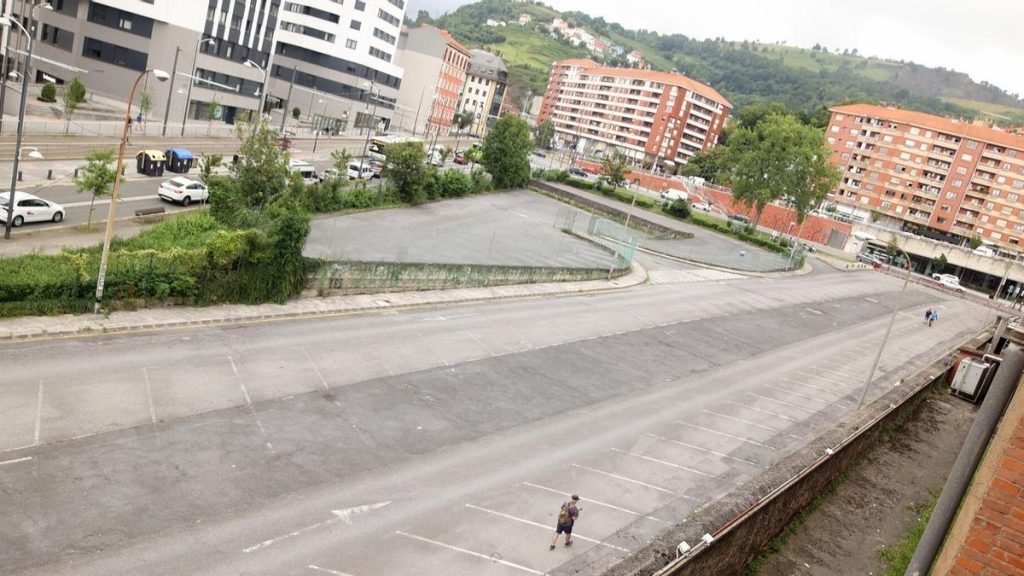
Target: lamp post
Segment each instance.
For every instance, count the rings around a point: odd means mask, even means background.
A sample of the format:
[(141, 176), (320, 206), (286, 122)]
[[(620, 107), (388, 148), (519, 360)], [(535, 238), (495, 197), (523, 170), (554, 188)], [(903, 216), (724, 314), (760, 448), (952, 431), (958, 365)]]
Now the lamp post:
[(285, 127), (287, 118), (290, 113), (289, 106), (292, 93), (297, 73), (297, 65), (293, 65), (287, 96), (282, 111), (282, 117), (279, 131), (284, 135)]
[[(363, 82), (362, 86), (368, 88), (370, 96), (373, 100), (373, 110), (371, 114), (370, 125), (367, 130), (364, 146), (363, 153), (360, 159), (360, 177), (362, 177), (363, 162), (367, 153), (370, 137), (375, 128), (377, 99), (373, 95), (373, 91), (376, 85), (371, 81)], [(378, 88), (377, 92), (378, 98), (380, 93)]]
[(268, 90), (267, 83), (269, 68), (264, 68), (257, 64), (251, 60), (247, 59), (244, 63), (245, 66), (259, 70), (263, 72), (263, 77), (261, 89), (259, 94), (260, 98), (259, 102), (258, 115), (262, 117), (264, 113), (266, 97)]
[[(23, 135), (29, 72), (34, 44), (33, 39), (33, 34), (13, 18), (9, 17), (2, 20), (9, 26), (14, 25), (28, 38), (27, 53), (24, 69), (22, 76), (22, 83), (19, 107), (18, 125), (16, 132), (15, 157), (12, 168), (12, 177), (7, 209), (6, 225), (4, 234), (5, 240), (9, 240), (13, 223), (14, 201), (16, 193), (17, 179)], [(46, 9), (53, 9), (49, 4), (35, 3), (30, 11), (29, 28), (34, 31), (33, 23), (35, 11), (41, 4)]]
[[(161, 135), (162, 137), (166, 137), (167, 128), (171, 104), (174, 92), (174, 85), (173, 81), (169, 83), (167, 99), (165, 106), (165, 111)], [(180, 46), (176, 46), (175, 50), (175, 54), (172, 66), (171, 77), (173, 79), (176, 73), (176, 68), (178, 60), (179, 54), (181, 50)]]
[(902, 287), (893, 308), (889, 323), (873, 362), (872, 366), (866, 379), (864, 387), (857, 409), (860, 410), (863, 406), (874, 375), (884, 349), (893, 327), (901, 302), (909, 281), (913, 267), (908, 253), (900, 248), (896, 248), (903, 254), (906, 259), (906, 267), (907, 273)]
[[(3, 75), (0, 79), (0, 133), (2, 133), (3, 127), (3, 114), (6, 91), (6, 86), (10, 67), (9, 63), (10, 33), (5, 35), (6, 42), (4, 47), (2, 71), (0, 69), (0, 75)], [(5, 26), (10, 26), (9, 22), (6, 17), (0, 20), (0, 25)]]
[(94, 313), (100, 313), (111, 240), (113, 235), (116, 207), (124, 155), (126, 145), (131, 114), (131, 106), (135, 93), (140, 81), (150, 73), (159, 81), (166, 81), (171, 77), (167, 72), (157, 69), (149, 69), (140, 73), (134, 83), (128, 98), (122, 136), (119, 147), (109, 207), (99, 268), (94, 303)]
[(201, 46), (205, 44), (208, 45), (215, 45), (216, 41), (208, 38), (204, 39), (200, 38), (197, 42), (189, 78), (189, 83), (186, 95), (186, 100), (183, 115), (180, 135), (183, 137), (185, 133), (186, 122), (190, 105), (191, 91), (194, 84), (198, 54)]

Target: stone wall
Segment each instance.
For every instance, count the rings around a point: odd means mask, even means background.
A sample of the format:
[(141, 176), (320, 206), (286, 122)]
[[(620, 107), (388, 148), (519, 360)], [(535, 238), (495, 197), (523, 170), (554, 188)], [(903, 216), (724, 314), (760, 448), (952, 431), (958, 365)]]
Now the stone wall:
[(307, 291), (322, 296), (344, 295), (496, 286), (553, 282), (600, 280), (618, 277), (628, 273), (630, 267), (604, 268), (573, 268), (483, 265), (379, 262), (334, 262), (325, 264), (307, 283)]

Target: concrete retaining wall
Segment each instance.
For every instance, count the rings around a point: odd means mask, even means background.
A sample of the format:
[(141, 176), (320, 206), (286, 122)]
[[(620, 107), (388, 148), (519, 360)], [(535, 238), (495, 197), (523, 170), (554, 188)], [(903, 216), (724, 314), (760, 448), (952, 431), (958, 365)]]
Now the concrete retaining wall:
[[(580, 206), (591, 212), (621, 223), (626, 220), (627, 212), (584, 197), (589, 192), (583, 191), (578, 195), (570, 193), (550, 183), (537, 180), (532, 180), (531, 186), (543, 192), (556, 197), (568, 203)], [(630, 225), (645, 232), (650, 235), (658, 238), (673, 239), (686, 239), (693, 238), (693, 234), (673, 229), (656, 223), (634, 214), (630, 219)]]
[(487, 287), (522, 284), (600, 280), (618, 277), (629, 272), (629, 267), (607, 268), (572, 268), (482, 265), (378, 262), (336, 262), (327, 264), (307, 282), (307, 293), (323, 296), (345, 295), (477, 287)]

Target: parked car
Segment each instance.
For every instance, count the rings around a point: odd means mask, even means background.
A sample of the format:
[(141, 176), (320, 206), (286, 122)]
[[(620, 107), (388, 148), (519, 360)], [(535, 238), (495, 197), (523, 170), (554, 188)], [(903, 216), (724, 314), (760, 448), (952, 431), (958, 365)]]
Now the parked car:
[(747, 225), (751, 223), (750, 219), (746, 216), (741, 214), (729, 214), (728, 217), (729, 220)]
[(543, 150), (537, 149), (533, 150), (533, 155), (536, 157), (542, 158), (546, 158), (546, 154)]
[(944, 278), (954, 280), (959, 284), (959, 278), (955, 275), (950, 274), (946, 274), (934, 273), (932, 275), (932, 279), (941, 282)]
[(959, 283), (959, 279), (955, 276), (951, 277), (948, 275), (943, 275), (945, 276), (938, 281), (944, 287), (952, 290), (962, 295), (965, 291)]
[(200, 182), (184, 177), (175, 177), (160, 184), (157, 193), (160, 198), (172, 202), (179, 203), (183, 206), (188, 206), (193, 202), (204, 202), (209, 200), (209, 194), (206, 185)]
[[(14, 204), (13, 217), (11, 222), (13, 227), (20, 227), (23, 223), (40, 222), (53, 222), (58, 223), (62, 221), (66, 211), (61, 205), (24, 192), (16, 192), (14, 196)], [(0, 195), (0, 221), (6, 224), (8, 213), (8, 204), (11, 198), (9, 192), (5, 192)]]
[(468, 164), (468, 160), (463, 150), (457, 150), (454, 155), (453, 160), (455, 164), (463, 165)]
[(712, 208), (710, 204), (706, 202), (698, 202), (693, 204), (693, 209), (709, 213), (711, 212)]
[(320, 176), (321, 180), (324, 181), (335, 179), (340, 177), (340, 174), (338, 170), (334, 168), (326, 168)]
[(987, 257), (992, 257), (996, 256), (996, 252), (993, 246), (981, 245), (974, 249), (972, 253), (976, 255)]
[(361, 165), (357, 162), (355, 163), (349, 163), (347, 170), (347, 175), (350, 180), (355, 179), (359, 179), (368, 180), (373, 178), (374, 174), (373, 167), (368, 163)]
[(568, 174), (573, 177), (578, 178), (585, 179), (589, 179), (590, 175), (585, 171), (577, 167), (570, 167), (568, 170)]

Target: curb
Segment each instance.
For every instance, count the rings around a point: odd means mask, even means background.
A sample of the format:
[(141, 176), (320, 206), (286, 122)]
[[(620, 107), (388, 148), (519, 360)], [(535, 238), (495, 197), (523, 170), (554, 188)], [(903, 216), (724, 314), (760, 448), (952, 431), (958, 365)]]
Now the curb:
[[(27, 330), (23, 332), (12, 332), (8, 335), (0, 336), (0, 342), (27, 342), (36, 340), (122, 334), (169, 329), (178, 329), (289, 320), (308, 318), (364, 314), (385, 311), (401, 311), (466, 304), (541, 297), (561, 297), (623, 290), (646, 282), (648, 277), (646, 269), (634, 263), (629, 274), (612, 281), (599, 280), (601, 286), (567, 289), (561, 283), (549, 283), (517, 286), (541, 287), (527, 293), (469, 297), (453, 300), (437, 299), (401, 304), (391, 304), (386, 297), (409, 293), (384, 293), (372, 295), (359, 295), (364, 298), (374, 298), (375, 304), (341, 308), (295, 311), (283, 310), (279, 312), (257, 312), (222, 318), (205, 318), (194, 320), (172, 320), (140, 323), (132, 325), (108, 327), (102, 324), (105, 320), (88, 320), (89, 324), (62, 330)], [(561, 287), (560, 291), (549, 292), (544, 287)], [(430, 291), (439, 294), (446, 294), (452, 291)]]

